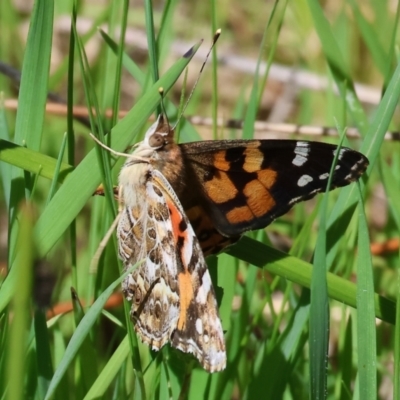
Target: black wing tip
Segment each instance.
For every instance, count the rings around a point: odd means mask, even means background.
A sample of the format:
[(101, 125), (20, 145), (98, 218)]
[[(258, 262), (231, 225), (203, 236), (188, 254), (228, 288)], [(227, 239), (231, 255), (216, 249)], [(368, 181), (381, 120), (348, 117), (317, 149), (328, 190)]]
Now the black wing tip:
[(351, 149), (345, 148), (346, 152), (344, 153), (343, 157), (340, 161), (346, 165), (348, 169), (348, 173), (344, 179), (343, 186), (347, 184), (345, 182), (351, 183), (358, 180), (364, 174), (367, 169), (369, 165), (369, 161), (367, 157), (361, 153)]

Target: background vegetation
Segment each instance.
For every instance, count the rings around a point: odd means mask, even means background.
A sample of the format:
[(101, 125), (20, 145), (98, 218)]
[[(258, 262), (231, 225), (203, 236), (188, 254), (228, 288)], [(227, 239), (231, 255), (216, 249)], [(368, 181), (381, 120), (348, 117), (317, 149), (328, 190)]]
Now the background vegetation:
[[(193, 399), (268, 398), (399, 399), (399, 327), (395, 325), (398, 284), (400, 206), (399, 142), (384, 140), (385, 131), (397, 128), (400, 82), (397, 55), (398, 3), (388, 0), (332, 0), (191, 2), (65, 1), (37, 0), (33, 3), (4, 0), (0, 3), (0, 60), (23, 71), (18, 91), (18, 77), (0, 76), (2, 103), (0, 111), (0, 241), (0, 399), (187, 398)], [(117, 210), (110, 191), (122, 161), (116, 162), (106, 153), (97, 153), (88, 132), (95, 131), (102, 139), (111, 129), (112, 147), (118, 151), (139, 140), (160, 101), (158, 87), (165, 87), (168, 118), (175, 121), (183, 87), (190, 92), (216, 27), (223, 32), (190, 103), (184, 115), (211, 117), (211, 123), (200, 128), (183, 121), (180, 132), (181, 142), (213, 137), (272, 137), (271, 132), (254, 130), (255, 121), (289, 122), (294, 124), (357, 128), (361, 137), (344, 143), (367, 154), (371, 164), (359, 190), (357, 184), (331, 193), (324, 203), (320, 199), (300, 205), (263, 231), (251, 233), (224, 254), (207, 259), (215, 282), (219, 286), (220, 312), (227, 340), (228, 366), (225, 372), (208, 375), (190, 357), (167, 347), (156, 354), (136, 340), (119, 289), (121, 270), (112, 238), (97, 268), (90, 263)], [(224, 122), (243, 118), (243, 129), (235, 130), (215, 124), (217, 115)], [(205, 42), (191, 60), (180, 57), (203, 37)], [(91, 196), (101, 181), (105, 186), (106, 197)], [(67, 105), (56, 106), (48, 93), (56, 93)], [(339, 137), (324, 137), (317, 139), (339, 143)], [(186, 83), (182, 73), (190, 60)], [(128, 111), (122, 120), (116, 116), (118, 111)], [(162, 81), (155, 83), (158, 65)], [(386, 251), (394, 243), (394, 252)]]

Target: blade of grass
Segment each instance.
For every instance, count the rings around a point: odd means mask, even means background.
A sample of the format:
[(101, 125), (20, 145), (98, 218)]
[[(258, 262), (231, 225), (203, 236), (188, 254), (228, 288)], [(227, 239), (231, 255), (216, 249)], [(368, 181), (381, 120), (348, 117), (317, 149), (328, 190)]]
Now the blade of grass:
[[(57, 165), (57, 160), (53, 158), (22, 146), (19, 146), (9, 141), (0, 139), (0, 160), (6, 163), (40, 176), (54, 181), (56, 177)], [(57, 183), (62, 183), (74, 169), (71, 165), (61, 162), (57, 179)]]
[[(4, 200), (8, 210), (9, 206), (11, 189), (11, 185), (12, 169), (10, 164), (4, 163), (0, 163), (0, 176), (3, 188), (4, 196)], [(7, 124), (2, 94), (0, 92), (0, 162), (2, 159), (1, 141), (3, 140), (9, 141), (10, 139), (9, 130)]]
[[(312, 268), (310, 264), (302, 260), (279, 251), (249, 238), (244, 236), (237, 245), (231, 247), (225, 252), (261, 268), (262, 267), (272, 273), (308, 288), (310, 287)], [(339, 301), (356, 309), (356, 285), (353, 283), (331, 273), (328, 273), (327, 278), (329, 297)], [(395, 324), (395, 303), (385, 297), (375, 294), (375, 316), (391, 324)]]
[(62, 165), (62, 161), (64, 154), (67, 142), (67, 135), (65, 132), (63, 139), (60, 149), (59, 154), (56, 165), (54, 171), (54, 175), (47, 199), (46, 204), (48, 204), (53, 196), (56, 190), (56, 185), (59, 179), (59, 177)]
[[(361, 152), (368, 157), (370, 164), (366, 173), (366, 177), (370, 174), (378, 157), (385, 133), (388, 129), (395, 109), (396, 109), (400, 94), (400, 64), (398, 64), (386, 91), (378, 108), (373, 121), (370, 125), (361, 147)], [(346, 225), (355, 208), (357, 200), (357, 192), (354, 184), (342, 189), (328, 220), (328, 267), (330, 268), (336, 255), (337, 243), (332, 238), (337, 237), (336, 231), (343, 232)]]
[[(75, 381), (76, 385), (75, 389), (77, 392), (77, 397), (81, 397), (82, 393), (86, 393), (96, 379), (98, 372), (97, 365), (92, 365), (93, 361), (96, 357), (95, 346), (89, 333), (83, 340), (79, 348), (77, 355), (77, 363), (79, 363), (80, 371), (79, 378)], [(75, 325), (78, 326), (84, 317), (85, 313), (77, 293), (74, 288), (71, 288), (71, 295)]]
[(33, 230), (34, 222), (34, 210), (28, 203), (20, 208), (20, 213), (19, 218), (21, 222), (17, 243), (20, 256), (15, 266), (16, 277), (15, 284), (17, 286), (13, 300), (13, 313), (14, 315), (10, 330), (7, 356), (8, 388), (8, 398), (18, 400), (24, 398), (24, 378), (28, 366), (27, 353), (27, 330), (30, 324), (31, 318), (30, 311), (32, 283), (32, 273), (34, 258), (34, 234)]
[(43, 399), (48, 389), (53, 373), (53, 369), (51, 356), (50, 343), (45, 314), (42, 310), (36, 310), (34, 320), (34, 321), (36, 352), (36, 356), (38, 387), (38, 394), (39, 398)]
[(322, 45), (325, 56), (331, 71), (342, 97), (346, 99), (348, 108), (356, 123), (359, 130), (362, 134), (366, 132), (368, 124), (365, 114), (355, 92), (348, 66), (343, 57), (327, 19), (324, 14), (320, 3), (316, 0), (307, 0), (312, 15), (315, 27)]
[(19, 144), (26, 143), (27, 147), (34, 150), (39, 150), (41, 141), (47, 95), (53, 27), (54, 0), (36, 0), (33, 9), (22, 70), (21, 81), (20, 87), (14, 141)]
[[(380, 159), (379, 164), (379, 168), (388, 202), (392, 217), (396, 225), (398, 230), (400, 230), (400, 207), (396, 199), (400, 199), (400, 191), (398, 187), (398, 184), (390, 168), (384, 160)], [(396, 322), (394, 336), (394, 368), (393, 377), (394, 375), (393, 384), (393, 398), (399, 398), (400, 394), (400, 316), (400, 270), (398, 267), (397, 274), (397, 293)], [(397, 258), (400, 259), (400, 253)]]
[[(145, 0), (144, 4), (145, 6), (145, 12), (146, 24), (145, 22), (146, 29), (148, 49), (150, 67), (151, 77), (152, 83), (153, 83), (159, 80), (158, 61), (158, 55), (157, 44), (155, 36), (155, 32), (153, 14), (152, 2), (149, 0)], [(157, 115), (160, 115), (161, 109), (157, 109)]]
[[(140, 69), (134, 61), (123, 51), (122, 59), (122, 63), (124, 67), (133, 78), (138, 82), (140, 86), (143, 86), (145, 82), (145, 75)], [(115, 55), (119, 54), (121, 46), (116, 43), (107, 33), (100, 29), (99, 28), (99, 32), (106, 44), (108, 45)]]
[(303, 289), (297, 304), (290, 317), (288, 324), (280, 335), (274, 347), (269, 350), (268, 356), (265, 361), (265, 365), (274, 365), (277, 372), (276, 379), (270, 381), (264, 385), (266, 395), (268, 399), (273, 399), (283, 396), (285, 389), (290, 382), (291, 374), (299, 357), (300, 352), (303, 352), (304, 347), (309, 337), (307, 329), (309, 320), (310, 308), (310, 290)]
[(377, 348), (376, 337), (375, 314), (374, 310), (375, 306), (373, 275), (373, 268), (370, 250), (368, 227), (364, 211), (364, 207), (360, 185), (357, 185), (359, 189), (359, 230), (358, 253), (357, 278), (357, 326), (358, 356), (359, 388), (360, 398), (367, 400), (377, 399)]
[(253, 295), (256, 287), (257, 275), (257, 270), (254, 268), (249, 268), (247, 273), (243, 290), (241, 294), (242, 300), (241, 306), (239, 312), (232, 316), (231, 321), (230, 329), (227, 336), (227, 367), (225, 371), (219, 375), (215, 389), (213, 391), (211, 398), (222, 399), (231, 398), (234, 387), (233, 382), (238, 370), (243, 352), (249, 339), (251, 326), (249, 326), (250, 312)]
[[(264, 88), (259, 89), (259, 76), (260, 66), (264, 55), (264, 51), (266, 47), (267, 39), (271, 35), (275, 44), (272, 48), (272, 50), (269, 55), (269, 60), (271, 60), (273, 56), (273, 51), (275, 47), (278, 36), (279, 29), (271, 34), (272, 27), (275, 22), (274, 18), (278, 19), (277, 24), (281, 24), (286, 8), (287, 2), (286, 0), (282, 2), (275, 2), (274, 7), (264, 31), (262, 40), (260, 46), (259, 56), (257, 60), (256, 68), (254, 76), (252, 89), (246, 113), (243, 124), (243, 133), (242, 137), (245, 139), (249, 139), (253, 138), (254, 132), (254, 125), (261, 98), (260, 93)], [(267, 68), (262, 82), (265, 84), (269, 69)]]
[(107, 300), (111, 295), (115, 289), (132, 271), (137, 266), (135, 265), (127, 271), (120, 277), (111, 284), (108, 287), (96, 300), (87, 312), (76, 329), (66, 349), (61, 361), (56, 370), (50, 383), (45, 399), (50, 399), (55, 393), (55, 391), (66, 371), (78, 352), (81, 346), (100, 314)]
[(338, 132), (343, 132), (340, 139), (331, 168), (326, 190), (322, 202), (320, 213), (319, 230), (314, 257), (311, 284), (310, 323), (309, 343), (310, 349), (310, 394), (311, 398), (316, 399), (325, 398), (327, 391), (327, 378), (329, 335), (329, 305), (327, 285), (326, 238), (326, 224), (329, 190), (331, 186), (333, 173), (337, 163), (341, 147), (343, 143), (345, 131), (338, 126)]
[(353, 375), (352, 371), (353, 365), (353, 339), (352, 320), (351, 316), (347, 316), (346, 307), (342, 305), (342, 313), (343, 317), (340, 323), (341, 327), (340, 331), (339, 346), (339, 363), (341, 367), (336, 381), (334, 397), (336, 399), (340, 399), (351, 398), (350, 393), (351, 393), (350, 389), (352, 384)]
[[(90, 25), (88, 30), (82, 33), (81, 38), (84, 45), (87, 46), (88, 42), (93, 39), (97, 30), (106, 23), (109, 17), (110, 13), (110, 7), (112, 7), (111, 2), (108, 6), (107, 4), (104, 9), (97, 15), (93, 17), (92, 24)], [(65, 78), (66, 73), (70, 74), (70, 68), (74, 61), (75, 57), (71, 57), (70, 51), (69, 56), (64, 58), (60, 64), (57, 69), (51, 76), (49, 82), (49, 86), (53, 87)], [(78, 0), (73, 0), (73, 4), (66, 3), (68, 6), (67, 10), (70, 11), (69, 7), (75, 8), (79, 14), (79, 11), (82, 7), (82, 3), (77, 1)], [(70, 38), (74, 35), (71, 34), (72, 30), (72, 24), (76, 22), (76, 14), (72, 10), (71, 13)], [(69, 50), (73, 49), (75, 52), (74, 41), (70, 39), (70, 45)]]
[(174, 39), (173, 33), (174, 31), (174, 14), (179, 3), (179, 0), (169, 0), (164, 3), (163, 15), (162, 14), (157, 40), (158, 60), (161, 66), (164, 59), (170, 55), (171, 43)]
[(391, 66), (389, 62), (388, 64), (389, 57), (385, 50), (381, 44), (375, 30), (371, 24), (364, 17), (358, 5), (354, 0), (350, 0), (349, 3), (352, 9), (354, 14), (355, 20), (359, 28), (363, 38), (369, 50), (375, 64), (384, 78), (387, 76)]
[[(394, 366), (393, 377), (394, 375), (393, 384), (394, 387), (393, 392), (393, 399), (399, 398), (400, 394), (400, 322), (399, 324), (400, 318), (400, 267), (398, 267), (397, 272), (397, 298), (396, 305), (397, 303), (396, 312), (396, 320), (397, 322), (395, 327), (394, 336), (395, 340), (394, 349)], [(400, 253), (397, 257), (400, 258)]]
[[(74, 79), (74, 71), (76, 48), (76, 44), (74, 26), (76, 26), (77, 16), (77, 0), (74, 0), (72, 4), (71, 19), (69, 35), (69, 51), (67, 64), (68, 70), (67, 103), (67, 142), (68, 146), (67, 151), (67, 160), (70, 165), (75, 165), (75, 134), (73, 126)], [(69, 226), (70, 250), (71, 263), (72, 283), (77, 288), (77, 251), (76, 222), (74, 218)], [(55, 183), (53, 179), (53, 184)]]
[[(101, 115), (98, 97), (94, 87), (92, 75), (86, 53), (82, 41), (78, 35), (75, 24), (73, 22), (72, 26), (78, 51), (78, 58), (81, 70), (84, 91), (88, 109), (90, 122), (92, 131), (99, 140), (103, 143), (105, 143), (105, 129)], [(114, 199), (111, 171), (110, 152), (99, 146), (96, 146), (96, 151), (98, 158), (98, 163), (100, 170), (104, 187), (106, 200), (115, 219), (116, 214), (116, 207)], [(76, 273), (73, 272), (75, 277)]]
[(122, 364), (126, 361), (129, 353), (129, 343), (128, 336), (125, 336), (103, 369), (100, 373), (88, 392), (87, 392), (83, 400), (93, 400), (98, 399), (104, 397), (107, 390), (115, 378), (121, 368)]
[[(14, 140), (18, 144), (23, 144), (33, 150), (39, 151), (42, 135), (47, 94), (51, 47), (52, 41), (54, 0), (36, 0), (32, 13), (23, 64), (17, 111)], [(11, 266), (15, 256), (15, 245), (18, 232), (18, 223), (16, 219), (17, 208), (20, 202), (25, 196), (24, 189), (30, 191), (29, 182), (24, 181), (20, 170), (13, 168), (11, 173), (12, 177), (10, 200), (11, 211), (9, 241), (9, 265)]]
[(343, 142), (344, 136), (342, 133), (340, 142), (333, 161), (327, 185), (326, 193), (324, 195), (320, 212), (319, 231), (315, 250), (311, 281), (310, 323), (309, 341), (310, 369), (310, 397), (313, 399), (319, 399), (326, 398), (327, 388), (327, 377), (329, 334), (329, 308), (327, 282), (326, 245), (326, 219), (328, 203), (329, 189), (331, 185), (334, 169), (337, 163), (340, 148)]
[[(115, 13), (114, 24), (120, 23), (121, 25), (119, 36), (120, 39), (119, 44), (116, 62), (115, 71), (116, 69), (115, 79), (113, 83), (113, 101), (112, 108), (113, 112), (112, 117), (111, 126), (113, 126), (117, 123), (121, 92), (122, 71), (124, 51), (124, 47), (127, 24), (129, 4), (129, 0), (123, 0), (121, 13), (123, 17), (121, 23), (118, 13)], [(107, 51), (109, 58), (111, 58), (112, 49), (109, 48)], [(104, 108), (105, 99), (103, 99), (103, 106)]]

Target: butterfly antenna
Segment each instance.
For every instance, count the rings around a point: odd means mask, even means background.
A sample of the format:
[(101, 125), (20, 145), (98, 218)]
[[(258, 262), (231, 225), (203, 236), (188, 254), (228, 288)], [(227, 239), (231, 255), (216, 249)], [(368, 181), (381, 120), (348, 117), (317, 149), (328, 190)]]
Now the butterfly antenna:
[(197, 78), (190, 93), (186, 102), (182, 109), (178, 118), (177, 121), (172, 129), (175, 129), (176, 127), (179, 123), (191, 99), (196, 88), (204, 68), (206, 64), (210, 54), (216, 43), (221, 33), (221, 29), (219, 29), (215, 32), (211, 46), (208, 52), (200, 70)]

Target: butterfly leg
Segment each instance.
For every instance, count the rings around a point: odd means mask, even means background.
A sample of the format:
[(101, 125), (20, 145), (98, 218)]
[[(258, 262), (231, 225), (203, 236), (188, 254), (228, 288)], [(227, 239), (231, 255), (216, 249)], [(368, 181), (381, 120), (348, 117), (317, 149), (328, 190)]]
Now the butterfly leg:
[(90, 266), (90, 270), (89, 268), (90, 273), (96, 273), (100, 257), (101, 257), (102, 253), (108, 242), (111, 236), (115, 231), (118, 223), (121, 216), (122, 212), (120, 211), (111, 225), (106, 234), (100, 243), (93, 257)]
[[(93, 194), (94, 196), (96, 195), (105, 196), (104, 186), (101, 183), (97, 188)], [(113, 188), (114, 198), (115, 200), (119, 201), (119, 186), (114, 186)]]

